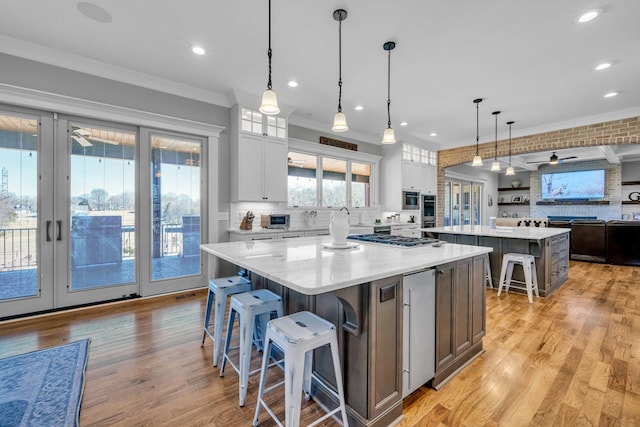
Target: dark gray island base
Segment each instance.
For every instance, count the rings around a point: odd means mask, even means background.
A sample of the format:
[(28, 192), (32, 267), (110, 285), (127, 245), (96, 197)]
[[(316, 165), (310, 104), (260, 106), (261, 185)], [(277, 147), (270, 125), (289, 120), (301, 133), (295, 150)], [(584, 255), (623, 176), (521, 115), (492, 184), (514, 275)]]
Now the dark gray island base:
[[(516, 253), (529, 254), (535, 256), (537, 278), (541, 297), (549, 297), (568, 280), (569, 266), (569, 230), (557, 228), (499, 227), (491, 230), (486, 226), (453, 226), (422, 229), (427, 233), (447, 242), (489, 247), (494, 250), (489, 254), (492, 278), (494, 287), (498, 287), (501, 270), (502, 258), (505, 253)], [(524, 276), (521, 266), (516, 266), (513, 271), (513, 279), (524, 281)], [(525, 292), (520, 290), (512, 289), (517, 292)]]
[[(406, 249), (370, 244), (358, 244), (354, 249), (342, 250), (325, 249), (330, 237), (307, 237), (263, 242), (232, 242), (201, 245), (201, 250), (249, 271), (254, 288), (266, 288), (282, 296), (286, 314), (307, 310), (315, 313), (336, 325), (349, 425), (365, 427), (385, 427), (402, 421), (402, 398), (425, 383), (438, 389), (460, 370), (483, 352), (482, 339), (485, 333), (485, 297), (484, 276), (486, 255), (492, 249), (476, 246), (450, 244)], [(314, 355), (314, 371), (319, 380), (335, 390), (335, 382), (329, 349), (317, 349)], [(338, 403), (318, 385), (312, 387), (313, 398), (330, 408)]]

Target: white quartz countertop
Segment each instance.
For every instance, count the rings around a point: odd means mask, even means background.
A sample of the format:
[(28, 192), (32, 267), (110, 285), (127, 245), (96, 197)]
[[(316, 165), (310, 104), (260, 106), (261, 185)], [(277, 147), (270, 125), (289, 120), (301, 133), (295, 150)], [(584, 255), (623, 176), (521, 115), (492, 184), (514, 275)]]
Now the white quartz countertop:
[(331, 236), (322, 236), (282, 240), (233, 242), (204, 244), (200, 246), (202, 250), (269, 279), (298, 292), (308, 295), (320, 294), (399, 274), (407, 273), (490, 252), (493, 248), (446, 243), (439, 247), (426, 246), (411, 248), (396, 247), (371, 243), (355, 242), (356, 247), (347, 249), (327, 249), (322, 244), (331, 244)]
[(420, 229), (423, 231), (441, 233), (445, 233), (466, 235), (487, 236), (521, 239), (529, 239), (538, 240), (555, 236), (570, 232), (570, 229), (566, 228), (511, 227), (502, 227), (490, 228), (486, 225), (465, 225), (461, 226), (454, 226), (426, 228)]

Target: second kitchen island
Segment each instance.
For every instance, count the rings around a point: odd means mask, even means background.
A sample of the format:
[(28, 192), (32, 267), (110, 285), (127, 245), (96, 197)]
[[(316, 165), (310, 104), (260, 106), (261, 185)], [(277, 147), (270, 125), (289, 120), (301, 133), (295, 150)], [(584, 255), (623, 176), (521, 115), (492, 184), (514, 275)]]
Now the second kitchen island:
[[(455, 243), (484, 246), (494, 248), (490, 255), (491, 275), (495, 288), (499, 283), (503, 253), (517, 253), (530, 254), (535, 257), (537, 277), (540, 295), (544, 297), (550, 296), (554, 292), (568, 280), (569, 262), (569, 243), (570, 229), (562, 228), (510, 227), (500, 227), (492, 228), (482, 225), (466, 225), (462, 226), (454, 226), (427, 228), (422, 231), (439, 239)], [(513, 278), (517, 280), (524, 280), (522, 270), (519, 266), (514, 269)]]
[[(484, 261), (491, 248), (452, 244), (435, 247), (428, 245), (412, 248), (400, 248), (361, 242), (349, 249), (332, 249), (325, 246), (332, 241), (328, 236), (261, 242), (233, 242), (200, 245), (203, 251), (232, 263), (249, 271), (254, 288), (267, 288), (283, 296), (286, 313), (309, 310), (334, 323), (337, 329), (348, 414), (352, 426), (388, 426), (402, 418), (403, 384), (410, 380), (413, 362), (417, 373), (428, 358), (433, 361), (432, 375), (416, 381), (418, 385), (428, 382), (437, 389), (483, 351), (482, 341), (485, 331), (485, 314)], [(435, 301), (415, 299), (416, 303), (411, 307), (411, 295), (419, 293), (423, 285), (413, 283), (414, 289), (403, 296), (403, 277), (433, 269), (431, 276), (435, 276)], [(324, 382), (335, 389), (335, 381), (325, 349), (320, 349), (314, 360), (314, 372)], [(416, 314), (430, 317), (431, 321), (415, 324), (408, 322)], [(321, 388), (315, 388), (316, 398), (321, 401), (331, 399)], [(429, 351), (425, 357), (403, 357), (415, 351)], [(431, 337), (422, 334), (430, 322), (434, 333)], [(433, 313), (419, 305), (418, 300), (431, 305)]]

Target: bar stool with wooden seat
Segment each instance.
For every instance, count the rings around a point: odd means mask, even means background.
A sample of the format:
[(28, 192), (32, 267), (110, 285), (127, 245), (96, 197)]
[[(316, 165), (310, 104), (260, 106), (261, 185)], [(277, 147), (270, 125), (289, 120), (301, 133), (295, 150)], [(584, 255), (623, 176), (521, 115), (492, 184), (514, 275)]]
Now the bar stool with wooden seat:
[[(312, 377), (340, 402), (338, 407), (330, 411), (309, 425), (309, 427), (317, 425), (329, 417), (340, 412), (343, 426), (348, 426), (342, 376), (340, 365), (336, 330), (334, 325), (326, 320), (308, 311), (302, 311), (270, 321), (267, 325), (259, 389), (253, 426), (257, 427), (261, 406), (265, 409), (278, 425), (282, 427), (281, 423), (263, 398), (264, 394), (284, 384), (285, 404), (285, 426), (299, 426), (301, 409), (301, 391), (307, 401), (311, 396), (311, 387)], [(329, 344), (332, 356), (337, 392), (331, 389), (312, 374), (313, 350)], [(265, 389), (265, 385), (271, 350), (273, 343), (284, 353), (284, 380)]]
[[(249, 376), (260, 371), (260, 369), (250, 370), (251, 355), (256, 321), (258, 321), (262, 334), (263, 347), (266, 342), (265, 333), (270, 316), (275, 313), (277, 317), (283, 316), (283, 302), (280, 296), (266, 289), (260, 289), (238, 294), (231, 296), (230, 309), (228, 320), (226, 336), (220, 371), (220, 376), (223, 377), (227, 361), (239, 375), (239, 406), (244, 406), (247, 393), (248, 381)], [(239, 360), (236, 366), (229, 356), (230, 347), (236, 315), (240, 318), (238, 327), (239, 337)]]
[[(221, 348), (224, 318), (228, 298), (232, 295), (250, 291), (252, 286), (250, 281), (244, 277), (240, 276), (229, 276), (231, 277), (217, 278), (209, 281), (208, 297), (205, 311), (204, 328), (201, 347), (203, 347), (207, 335), (213, 340), (213, 366), (217, 366)], [(210, 329), (210, 320), (214, 299), (215, 301), (215, 309), (213, 323), (213, 333)]]
[[(500, 296), (504, 285), (505, 289), (505, 292), (508, 292), (512, 282), (520, 283), (525, 285), (525, 287), (520, 287), (512, 286), (516, 289), (526, 290), (528, 298), (530, 303), (533, 303), (532, 291), (535, 291), (536, 297), (539, 297), (538, 283), (534, 256), (529, 254), (507, 253), (503, 255), (499, 287), (497, 295)], [(524, 274), (525, 281), (523, 282), (512, 278), (514, 264), (518, 264), (522, 265)]]

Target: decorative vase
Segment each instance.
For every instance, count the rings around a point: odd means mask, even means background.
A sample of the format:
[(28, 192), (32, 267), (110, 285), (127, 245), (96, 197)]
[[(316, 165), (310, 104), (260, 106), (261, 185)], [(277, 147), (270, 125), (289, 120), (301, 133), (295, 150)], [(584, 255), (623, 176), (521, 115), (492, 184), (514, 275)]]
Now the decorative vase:
[(518, 180), (514, 180), (513, 182), (512, 180), (511, 186), (512, 184), (512, 188), (519, 188), (521, 184), (522, 183)]
[(345, 211), (333, 211), (330, 217), (330, 225), (329, 227), (331, 236), (334, 244), (347, 244), (346, 238), (349, 232), (349, 226), (348, 213)]

